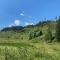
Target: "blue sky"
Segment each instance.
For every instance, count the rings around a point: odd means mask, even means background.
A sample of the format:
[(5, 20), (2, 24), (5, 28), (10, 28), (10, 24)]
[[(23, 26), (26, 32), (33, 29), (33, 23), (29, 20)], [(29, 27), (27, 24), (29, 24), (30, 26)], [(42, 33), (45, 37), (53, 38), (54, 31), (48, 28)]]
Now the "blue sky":
[(60, 0), (0, 0), (0, 28), (6, 27), (9, 26), (9, 27), (13, 25), (22, 25), (22, 26), (30, 24), (35, 24), (40, 21), (44, 19), (45, 18), (50, 19), (54, 19), (55, 17), (60, 15)]

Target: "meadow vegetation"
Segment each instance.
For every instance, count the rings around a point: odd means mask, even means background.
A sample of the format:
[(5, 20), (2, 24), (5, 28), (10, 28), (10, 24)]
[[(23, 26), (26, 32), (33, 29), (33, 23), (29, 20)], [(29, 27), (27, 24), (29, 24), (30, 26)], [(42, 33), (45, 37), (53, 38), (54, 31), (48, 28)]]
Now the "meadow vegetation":
[[(60, 18), (56, 21), (52, 21), (40, 22), (37, 24), (33, 26), (34, 25), (30, 25), (25, 27), (20, 30), (20, 29), (17, 30), (16, 26), (15, 28), (14, 26), (12, 30), (12, 28), (7, 28), (6, 30), (6, 28), (0, 31), (0, 60), (60, 60)], [(15, 29), (16, 28), (16, 31)]]

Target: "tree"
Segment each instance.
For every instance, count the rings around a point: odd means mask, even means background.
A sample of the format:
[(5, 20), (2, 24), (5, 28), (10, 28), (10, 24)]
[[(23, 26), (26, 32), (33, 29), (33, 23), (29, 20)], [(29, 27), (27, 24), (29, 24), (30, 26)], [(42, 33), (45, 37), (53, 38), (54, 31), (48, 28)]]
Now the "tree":
[(39, 31), (39, 36), (43, 35), (42, 31)]
[(48, 42), (52, 42), (52, 33), (50, 29), (51, 28), (48, 28), (46, 33), (45, 36), (45, 40)]
[(36, 36), (36, 32), (34, 32), (34, 39)]
[(60, 15), (58, 21), (57, 19), (56, 31), (56, 37), (57, 41), (59, 41), (60, 43)]
[(29, 33), (29, 40), (31, 40), (33, 36), (32, 37), (33, 34), (31, 30)]

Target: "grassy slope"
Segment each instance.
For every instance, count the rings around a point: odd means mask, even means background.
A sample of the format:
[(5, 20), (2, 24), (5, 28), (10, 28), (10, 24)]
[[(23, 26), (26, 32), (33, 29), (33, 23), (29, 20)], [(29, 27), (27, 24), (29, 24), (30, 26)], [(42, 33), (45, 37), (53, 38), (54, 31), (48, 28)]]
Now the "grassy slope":
[(24, 43), (21, 42), (19, 43), (1, 43), (0, 46), (0, 60), (60, 60), (60, 45), (59, 47), (60, 44), (55, 43), (55, 44), (39, 43), (23, 42)]
[[(42, 39), (40, 38), (44, 36), (33, 38), (35, 39), (29, 40), (28, 39), (28, 30), (33, 29), (31, 30), (41, 29), (41, 28), (35, 27), (34, 29), (30, 28), (26, 28), (26, 33), (21, 33), (23, 32), (19, 33), (12, 33), (11, 35), (11, 31), (9, 34), (9, 32), (3, 33), (3, 34), (2, 36), (2, 34), (0, 35), (3, 37), (3, 36), (4, 35), (4, 37), (4, 38), (3, 38), (0, 37), (0, 60), (60, 60), (60, 44), (58, 43), (46, 43), (42, 41), (39, 41)], [(44, 34), (46, 27), (47, 26), (45, 26), (42, 28), (43, 32)], [(9, 39), (8, 37), (7, 39), (7, 35), (10, 35)]]

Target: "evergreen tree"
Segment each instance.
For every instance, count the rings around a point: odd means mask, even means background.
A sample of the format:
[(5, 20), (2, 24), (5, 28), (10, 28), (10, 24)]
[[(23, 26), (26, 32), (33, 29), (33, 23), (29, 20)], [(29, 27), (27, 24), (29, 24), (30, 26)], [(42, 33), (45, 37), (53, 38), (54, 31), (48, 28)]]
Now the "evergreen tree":
[(56, 31), (56, 37), (57, 41), (59, 41), (60, 43), (60, 16), (58, 20), (57, 19)]
[(39, 36), (43, 35), (42, 31), (39, 31)]
[(36, 32), (34, 32), (34, 39), (36, 36)]
[(30, 30), (29, 35), (29, 40), (33, 39), (32, 38), (32, 32)]
[(48, 42), (52, 42), (52, 33), (50, 29), (51, 28), (48, 28), (46, 33), (45, 36), (45, 40)]

